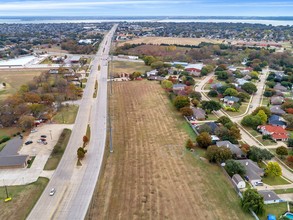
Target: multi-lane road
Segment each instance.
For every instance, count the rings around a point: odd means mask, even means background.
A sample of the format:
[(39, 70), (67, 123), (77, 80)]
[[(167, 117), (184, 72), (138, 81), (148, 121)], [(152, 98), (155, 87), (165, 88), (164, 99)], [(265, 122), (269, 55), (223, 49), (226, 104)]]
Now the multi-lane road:
[[(103, 158), (105, 147), (107, 128), (107, 87), (108, 65), (108, 59), (112, 38), (118, 25), (114, 25), (112, 29), (105, 35), (104, 39), (101, 43), (99, 49), (93, 62), (92, 67), (82, 99), (70, 140), (58, 167), (54, 173), (48, 185), (28, 217), (28, 219), (35, 220), (44, 219), (84, 219), (94, 191), (99, 174)], [(82, 161), (82, 166), (76, 166), (77, 162), (77, 149), (83, 145), (83, 136), (85, 135), (88, 123), (91, 128), (91, 138), (87, 148), (88, 151), (85, 158)], [(97, 98), (93, 98), (96, 80), (98, 83), (98, 93)], [(49, 196), (49, 192), (53, 186), (56, 190), (55, 196)]]

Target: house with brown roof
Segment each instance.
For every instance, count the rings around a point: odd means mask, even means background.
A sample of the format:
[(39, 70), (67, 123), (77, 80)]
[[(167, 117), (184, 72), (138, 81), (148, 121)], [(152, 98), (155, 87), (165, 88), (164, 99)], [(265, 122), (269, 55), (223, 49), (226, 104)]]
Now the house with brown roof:
[(201, 108), (192, 108), (194, 118), (197, 120), (205, 120), (206, 116), (206, 112)]
[(282, 105), (284, 102), (284, 97), (280, 96), (273, 96), (272, 98), (271, 96), (270, 103), (273, 105)]
[(262, 126), (258, 126), (258, 128), (263, 135), (269, 135), (271, 136), (273, 140), (278, 141), (287, 141), (289, 137), (289, 136), (286, 130), (283, 128), (279, 126), (268, 125), (264, 125)]

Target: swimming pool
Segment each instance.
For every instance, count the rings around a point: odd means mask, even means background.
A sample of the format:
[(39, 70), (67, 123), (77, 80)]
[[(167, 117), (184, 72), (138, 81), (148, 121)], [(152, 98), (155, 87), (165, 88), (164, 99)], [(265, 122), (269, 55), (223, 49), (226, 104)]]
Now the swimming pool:
[(293, 213), (288, 212), (283, 216), (287, 216), (286, 217), (293, 220)]

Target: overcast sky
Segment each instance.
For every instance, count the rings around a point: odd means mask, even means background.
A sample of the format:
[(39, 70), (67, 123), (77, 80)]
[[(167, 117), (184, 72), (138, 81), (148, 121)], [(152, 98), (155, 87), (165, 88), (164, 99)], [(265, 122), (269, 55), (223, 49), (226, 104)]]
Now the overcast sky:
[(99, 0), (17, 0), (0, 0), (0, 16), (160, 16), (158, 15), (167, 16), (293, 16), (293, 0), (286, 0), (282, 1), (272, 0), (180, 0), (115, 0), (113, 1)]

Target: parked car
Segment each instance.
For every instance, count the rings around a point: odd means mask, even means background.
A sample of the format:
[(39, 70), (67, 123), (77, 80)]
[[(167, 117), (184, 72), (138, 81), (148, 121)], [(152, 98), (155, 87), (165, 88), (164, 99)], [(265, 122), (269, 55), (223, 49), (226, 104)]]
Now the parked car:
[(41, 142), (45, 145), (47, 145), (47, 142), (45, 141)]
[(42, 138), (39, 140), (43, 141), (46, 141), (46, 138)]
[(26, 140), (25, 145), (29, 145), (29, 144), (33, 143), (33, 141), (29, 141), (31, 140), (27, 141)]
[(56, 190), (55, 188), (52, 188), (50, 191), (49, 195), (52, 196), (55, 194)]
[(33, 133), (37, 132), (37, 129), (33, 129), (32, 128), (31, 133)]
[(42, 143), (43, 142), (40, 138), (39, 140), (38, 138), (37, 143)]
[(264, 185), (263, 182), (255, 182), (255, 186), (263, 186)]
[(44, 135), (41, 135), (41, 138), (46, 138), (48, 136)]

